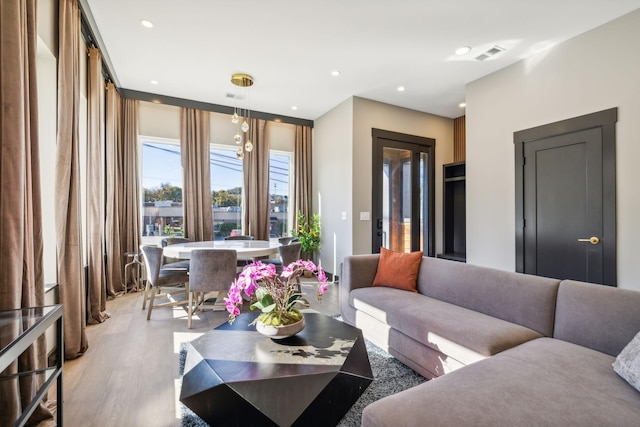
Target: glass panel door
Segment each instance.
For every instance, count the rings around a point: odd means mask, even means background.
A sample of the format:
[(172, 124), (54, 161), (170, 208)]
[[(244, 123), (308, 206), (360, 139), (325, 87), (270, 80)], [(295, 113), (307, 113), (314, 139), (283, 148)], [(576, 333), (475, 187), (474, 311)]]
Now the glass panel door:
[(382, 246), (390, 250), (401, 252), (410, 252), (411, 248), (411, 187), (412, 153), (408, 150), (384, 147), (383, 152), (383, 192), (382, 201), (383, 205), (382, 214)]
[(385, 131), (374, 130), (372, 192), (372, 252), (377, 253), (381, 247), (398, 252), (408, 252), (422, 250), (425, 255), (434, 256), (434, 224), (433, 201), (434, 197), (433, 178), (434, 160), (433, 153), (435, 141), (428, 138), (416, 137)]

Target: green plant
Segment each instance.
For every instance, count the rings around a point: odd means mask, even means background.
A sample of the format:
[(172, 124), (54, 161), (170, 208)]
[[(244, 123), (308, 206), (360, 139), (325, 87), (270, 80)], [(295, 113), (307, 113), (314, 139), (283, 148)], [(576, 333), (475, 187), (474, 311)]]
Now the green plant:
[(301, 252), (313, 252), (319, 249), (320, 245), (320, 218), (319, 214), (313, 214), (308, 220), (299, 210), (296, 216), (296, 229), (291, 231), (293, 236), (299, 239), (301, 246)]

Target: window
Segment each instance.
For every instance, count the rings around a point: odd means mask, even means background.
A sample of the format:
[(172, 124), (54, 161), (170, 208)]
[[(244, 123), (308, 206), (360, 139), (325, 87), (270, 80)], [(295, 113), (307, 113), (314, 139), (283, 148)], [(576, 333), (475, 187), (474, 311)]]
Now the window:
[(142, 206), (142, 244), (156, 244), (159, 236), (183, 236), (183, 215), (182, 194), (183, 184), (180, 147), (179, 141), (157, 138), (141, 137), (142, 186), (143, 190)]
[(269, 175), (270, 201), (271, 206), (270, 213), (270, 238), (276, 238), (290, 235), (292, 216), (289, 207), (290, 185), (290, 174), (292, 158), (291, 153), (271, 150), (270, 155)]
[[(231, 146), (213, 145), (210, 152), (211, 166), (211, 186), (214, 228), (214, 239), (223, 239), (229, 235), (243, 234), (242, 225), (242, 201), (243, 183), (242, 160), (237, 159), (236, 152), (237, 148)], [(291, 220), (288, 204), (290, 191), (290, 184), (289, 173), (291, 169), (292, 153), (271, 150), (270, 155), (269, 188), (270, 192), (270, 238), (277, 238), (282, 236), (289, 235)]]
[[(157, 244), (162, 236), (183, 236), (183, 204), (182, 195), (183, 187), (180, 144), (175, 140), (141, 136), (141, 161), (143, 198), (142, 217), (142, 244)], [(241, 160), (237, 159), (235, 146), (215, 144), (210, 147), (211, 195), (214, 239), (221, 240), (230, 235), (244, 234), (242, 227), (243, 170)], [(290, 235), (293, 214), (289, 208), (292, 162), (292, 152), (271, 150), (270, 155), (269, 185), (270, 215), (270, 239)]]
[(228, 236), (242, 234), (242, 201), (243, 179), (242, 160), (238, 159), (236, 154), (237, 148), (232, 146), (212, 145), (210, 151), (211, 177), (211, 192), (213, 212), (213, 221), (214, 239), (221, 240)]

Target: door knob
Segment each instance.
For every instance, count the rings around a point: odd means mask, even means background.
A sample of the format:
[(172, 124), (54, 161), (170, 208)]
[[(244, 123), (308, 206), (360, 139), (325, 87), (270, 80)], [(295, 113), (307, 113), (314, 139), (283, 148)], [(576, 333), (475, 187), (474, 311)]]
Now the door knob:
[(597, 245), (600, 241), (599, 237), (593, 236), (589, 238), (581, 238), (577, 239), (579, 243), (580, 242), (589, 242), (594, 245)]

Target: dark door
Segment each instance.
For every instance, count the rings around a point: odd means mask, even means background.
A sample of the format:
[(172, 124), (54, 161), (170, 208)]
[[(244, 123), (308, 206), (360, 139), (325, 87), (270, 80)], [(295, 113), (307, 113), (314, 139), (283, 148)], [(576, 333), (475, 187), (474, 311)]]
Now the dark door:
[(606, 148), (605, 133), (609, 131), (599, 124), (594, 126), (568, 132), (566, 127), (562, 133), (521, 141), (520, 162), (522, 173), (522, 217), (517, 220), (521, 226), (522, 252), (517, 255), (521, 257), (522, 266), (518, 271), (542, 276), (615, 285), (615, 167), (609, 166), (611, 152)]
[(434, 161), (435, 140), (427, 138), (373, 129), (372, 224), (372, 253), (378, 253), (381, 247), (400, 252), (423, 251), (425, 255), (434, 256)]

